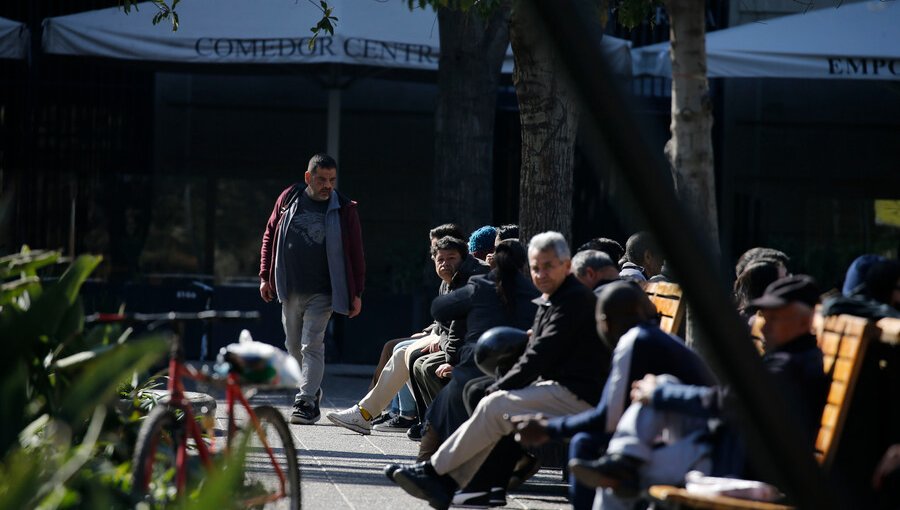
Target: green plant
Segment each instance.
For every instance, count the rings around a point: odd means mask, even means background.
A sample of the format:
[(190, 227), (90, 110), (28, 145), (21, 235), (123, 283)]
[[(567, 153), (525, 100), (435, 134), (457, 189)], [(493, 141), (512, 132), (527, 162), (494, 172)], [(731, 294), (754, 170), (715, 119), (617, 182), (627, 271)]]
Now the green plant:
[[(99, 263), (101, 257), (81, 256), (74, 260), (59, 278), (44, 285), (37, 273), (61, 261), (57, 251), (33, 251), (25, 247), (18, 253), (0, 258), (0, 335), (8, 351), (0, 360), (0, 409), (4, 418), (0, 423), (0, 508), (133, 508), (136, 502), (131, 499), (131, 458), (138, 429), (147, 409), (154, 401), (147, 390), (158, 384), (156, 377), (140, 382), (133, 374), (145, 372), (167, 352), (167, 342), (159, 335), (131, 339), (131, 330), (115, 325), (104, 325), (85, 330), (85, 319), (79, 296), (81, 285)], [(219, 461), (220, 469), (213, 470), (203, 487), (184, 505), (188, 508), (222, 509), (233, 491), (232, 477), (239, 475), (240, 469), (225, 470), (227, 465), (243, 464), (240, 449), (235, 455)], [(116, 404), (124, 395), (127, 405)]]

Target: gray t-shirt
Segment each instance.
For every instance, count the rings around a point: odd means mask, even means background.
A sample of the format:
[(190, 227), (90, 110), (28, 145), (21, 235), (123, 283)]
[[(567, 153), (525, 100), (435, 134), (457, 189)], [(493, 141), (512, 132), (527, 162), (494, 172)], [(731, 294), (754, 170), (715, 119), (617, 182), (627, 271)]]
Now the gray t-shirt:
[(285, 252), (286, 280), (289, 294), (331, 293), (331, 287), (325, 241), (325, 215), (330, 201), (315, 201), (304, 191), (300, 195), (296, 211), (289, 224), (285, 240)]

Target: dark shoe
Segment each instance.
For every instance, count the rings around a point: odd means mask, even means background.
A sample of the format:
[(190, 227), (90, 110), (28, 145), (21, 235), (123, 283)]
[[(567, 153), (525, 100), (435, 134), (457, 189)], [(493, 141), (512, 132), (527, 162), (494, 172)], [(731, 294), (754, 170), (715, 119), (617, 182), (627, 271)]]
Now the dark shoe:
[(411, 440), (417, 442), (421, 442), (422, 438), (424, 431), (423, 432), (424, 425), (421, 423), (417, 423), (409, 428), (407, 432), (407, 437)]
[(500, 487), (492, 487), (490, 493), (489, 506), (494, 507), (499, 507), (506, 506), (507, 502), (506, 499), (507, 491)]
[(625, 497), (636, 496), (638, 492), (638, 471), (642, 463), (639, 459), (625, 455), (611, 454), (595, 460), (572, 459), (569, 463), (569, 469), (578, 482), (585, 486), (592, 488), (600, 487), (611, 488), (618, 495)]
[(456, 486), (455, 482), (447, 475), (437, 475), (430, 463), (424, 462), (418, 464), (403, 466), (393, 472), (393, 481), (414, 497), (425, 500), (434, 508), (441, 510), (445, 510), (450, 506)]
[(467, 508), (486, 508), (497, 507), (506, 505), (506, 490), (499, 487), (496, 487), (486, 491), (464, 489), (456, 492), (452, 500), (452, 505)]
[(389, 480), (394, 481), (394, 473), (403, 466), (399, 464), (388, 464), (383, 470), (384, 474), (386, 475)]
[(540, 461), (533, 455), (526, 452), (517, 462), (511, 475), (507, 486), (507, 490), (515, 490), (536, 474), (541, 469)]
[(396, 432), (401, 433), (407, 431), (412, 427), (418, 424), (419, 422), (418, 418), (409, 418), (398, 415), (385, 422), (373, 426), (374, 430), (382, 432)]
[(320, 406), (323, 395), (321, 388), (316, 393), (312, 403), (301, 400), (294, 401), (293, 410), (290, 420), (291, 424), (313, 424), (317, 422), (321, 415), (320, 410)]
[(378, 417), (374, 419), (371, 423), (373, 426), (381, 424), (386, 422), (397, 416), (393, 413), (389, 412), (384, 412)]

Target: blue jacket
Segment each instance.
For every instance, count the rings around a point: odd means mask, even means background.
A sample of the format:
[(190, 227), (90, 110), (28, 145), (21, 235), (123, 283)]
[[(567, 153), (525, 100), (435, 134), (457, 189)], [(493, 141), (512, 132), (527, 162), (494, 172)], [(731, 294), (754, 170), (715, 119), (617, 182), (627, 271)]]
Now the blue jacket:
[(548, 428), (549, 434), (556, 437), (570, 437), (579, 432), (593, 432), (609, 438), (625, 410), (630, 404), (630, 391), (632, 383), (648, 374), (671, 374), (686, 384), (705, 385), (714, 384), (714, 378), (700, 357), (685, 345), (682, 340), (661, 330), (656, 325), (645, 323), (633, 327), (620, 338), (614, 350), (611, 370), (604, 386), (600, 402), (596, 408), (574, 415), (556, 418), (549, 421)]

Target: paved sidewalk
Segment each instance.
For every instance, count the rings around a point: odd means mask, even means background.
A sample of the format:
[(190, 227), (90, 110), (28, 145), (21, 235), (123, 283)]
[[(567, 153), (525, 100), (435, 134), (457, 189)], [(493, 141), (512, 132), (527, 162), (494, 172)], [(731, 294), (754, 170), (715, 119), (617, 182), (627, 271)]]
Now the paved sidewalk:
[[(349, 407), (365, 394), (374, 366), (327, 365), (325, 379), (322, 418), (316, 425), (308, 426), (290, 425), (301, 461), (303, 508), (309, 510), (355, 509), (364, 510), (399, 509), (422, 509), (429, 508), (426, 502), (412, 497), (385, 477), (382, 470), (386, 464), (394, 462), (413, 462), (419, 446), (399, 433), (374, 433), (367, 437), (332, 425), (324, 416), (327, 411)], [(534, 509), (570, 508), (565, 497), (565, 485), (561, 484), (561, 470), (543, 469), (540, 473), (508, 498), (507, 508)], [(286, 390), (261, 392), (252, 398), (251, 403), (257, 405), (265, 403), (278, 407), (288, 419), (294, 392)], [(224, 417), (224, 402), (219, 401), (217, 415)]]

